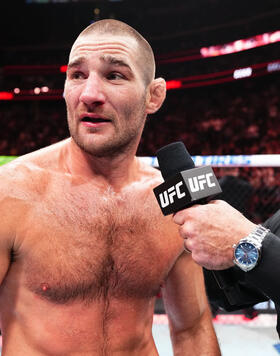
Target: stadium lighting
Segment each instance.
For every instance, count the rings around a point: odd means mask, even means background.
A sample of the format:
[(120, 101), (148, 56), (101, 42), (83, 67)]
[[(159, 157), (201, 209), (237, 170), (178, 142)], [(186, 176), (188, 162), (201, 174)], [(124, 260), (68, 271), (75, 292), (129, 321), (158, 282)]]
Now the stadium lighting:
[(202, 57), (211, 57), (229, 54), (238, 52), (250, 49), (275, 43), (280, 41), (280, 30), (272, 32), (260, 34), (255, 36), (244, 39), (240, 39), (233, 42), (228, 43), (220, 45), (216, 45), (207, 47), (200, 48), (200, 53)]
[(60, 72), (65, 73), (67, 70), (67, 65), (64, 65), (60, 66)]
[(43, 86), (41, 89), (42, 92), (45, 93), (49, 92), (49, 87), (47, 86)]
[(179, 80), (169, 80), (171, 81), (167, 81), (166, 84), (166, 88), (167, 90), (172, 89), (181, 88), (182, 86), (182, 82)]
[(252, 68), (250, 67), (246, 67), (248, 68), (243, 68), (235, 70), (234, 70), (233, 74), (233, 78), (236, 79), (240, 79), (244, 78), (249, 77), (252, 75)]
[(280, 61), (275, 61), (277, 62), (269, 63), (267, 66), (267, 71), (269, 72), (280, 71)]
[(12, 93), (8, 92), (0, 92), (0, 100), (12, 100), (14, 96), (13, 95)]

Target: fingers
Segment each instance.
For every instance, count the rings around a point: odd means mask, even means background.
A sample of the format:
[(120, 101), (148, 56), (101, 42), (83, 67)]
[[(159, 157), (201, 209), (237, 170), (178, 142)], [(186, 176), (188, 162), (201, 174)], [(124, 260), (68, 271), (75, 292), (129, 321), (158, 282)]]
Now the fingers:
[(177, 212), (173, 216), (173, 220), (175, 224), (179, 225), (183, 225), (186, 219), (185, 214), (185, 210)]
[(183, 243), (184, 249), (186, 252), (191, 254), (192, 252), (188, 246), (188, 240), (186, 239), (184, 239), (184, 245)]
[(230, 215), (236, 210), (224, 201), (220, 200), (211, 200), (208, 204), (200, 205), (197, 204), (185, 209), (180, 211), (173, 215), (173, 221), (178, 225), (183, 225), (187, 221), (191, 221), (197, 225), (202, 222), (207, 225), (208, 220), (216, 221), (216, 219), (220, 219), (226, 214)]
[(178, 230), (180, 235), (183, 239), (187, 239), (189, 236), (189, 230), (190, 230), (187, 224), (189, 223), (187, 222), (183, 223), (185, 224), (179, 226)]
[(187, 220), (191, 217), (195, 209), (196, 209), (202, 206), (199, 205), (192, 205), (194, 206), (179, 211), (173, 215), (173, 220), (176, 224), (181, 225), (183, 225), (186, 221)]

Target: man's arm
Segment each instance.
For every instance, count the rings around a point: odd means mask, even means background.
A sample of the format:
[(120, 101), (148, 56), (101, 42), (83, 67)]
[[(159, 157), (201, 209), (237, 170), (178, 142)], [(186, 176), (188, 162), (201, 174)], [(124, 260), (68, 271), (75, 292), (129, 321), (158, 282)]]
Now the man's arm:
[[(222, 270), (234, 266), (233, 259), (233, 245), (253, 231), (256, 226), (238, 211), (223, 201), (214, 201), (204, 205), (197, 205), (179, 212), (174, 215), (174, 222), (180, 225), (179, 230), (181, 235), (184, 239), (184, 245), (192, 251), (192, 257), (197, 263), (206, 268), (212, 270)], [(250, 271), (244, 273), (245, 279), (259, 289), (276, 303), (279, 303), (280, 293), (280, 281), (279, 277), (280, 267), (280, 260), (279, 256), (280, 246), (280, 238), (272, 233), (268, 233), (263, 241), (260, 261), (256, 267)], [(264, 225), (280, 236), (280, 210), (271, 218)]]
[(17, 199), (11, 195), (15, 185), (13, 180), (11, 183), (8, 177), (13, 176), (9, 171), (4, 170), (4, 167), (1, 167), (0, 172), (0, 237), (0, 286), (10, 266), (11, 255), (11, 251), (15, 244), (16, 229), (19, 225), (20, 217), (24, 215), (21, 212), (18, 207), (18, 199)]
[(7, 206), (7, 210), (3, 209), (2, 205), (1, 196), (0, 199), (0, 214), (1, 218), (0, 227), (0, 284), (1, 284), (8, 270), (10, 263), (11, 251), (12, 245), (10, 237), (11, 235), (11, 231), (9, 231), (10, 220), (8, 216), (7, 216), (10, 212)]
[(202, 270), (198, 265), (193, 262), (190, 255), (184, 252), (179, 258), (171, 270), (162, 290), (163, 297), (166, 311), (168, 316), (171, 338), (174, 352), (174, 356), (190, 355), (193, 356), (216, 356), (221, 355), (213, 325), (211, 312), (208, 304), (204, 286), (204, 282)]
[(232, 207), (226, 202), (221, 200), (216, 200), (204, 205), (195, 205), (187, 209), (179, 211), (175, 214), (173, 219), (176, 224), (180, 225), (179, 230), (181, 236), (184, 240), (184, 247), (191, 251), (193, 260), (200, 265), (210, 270), (222, 270), (234, 266), (233, 260), (234, 254), (233, 245), (237, 243), (255, 229), (257, 225), (250, 221), (237, 210)]
[(263, 226), (270, 229), (271, 231), (263, 241), (262, 251), (260, 263), (251, 271), (245, 274), (246, 280), (255, 285), (260, 289), (268, 296), (277, 304), (280, 305), (280, 280), (278, 277), (280, 270), (280, 260), (279, 256), (280, 248), (280, 208), (278, 211), (265, 222), (264, 222)]
[(269, 233), (263, 242), (261, 257), (260, 263), (251, 271), (245, 273), (245, 280), (256, 286), (258, 288), (266, 295), (270, 298), (276, 303), (279, 304), (280, 294), (280, 280), (279, 276), (280, 268), (280, 238), (272, 233)]

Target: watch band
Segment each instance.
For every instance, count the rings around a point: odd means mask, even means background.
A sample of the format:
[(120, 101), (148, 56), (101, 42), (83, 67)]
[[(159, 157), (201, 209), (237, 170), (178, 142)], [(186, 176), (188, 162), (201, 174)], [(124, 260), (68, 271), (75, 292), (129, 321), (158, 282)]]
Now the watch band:
[(251, 233), (239, 241), (241, 242), (246, 240), (246, 241), (251, 243), (253, 244), (259, 249), (261, 248), (263, 240), (267, 234), (270, 230), (266, 228), (259, 224)]

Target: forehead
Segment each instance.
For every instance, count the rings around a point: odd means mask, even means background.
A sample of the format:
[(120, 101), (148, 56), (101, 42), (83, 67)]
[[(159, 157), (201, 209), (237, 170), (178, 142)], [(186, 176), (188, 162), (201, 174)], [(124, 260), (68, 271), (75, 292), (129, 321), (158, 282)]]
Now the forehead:
[(133, 38), (128, 36), (124, 36), (107, 34), (101, 34), (96, 33), (94, 34), (89, 34), (80, 36), (75, 42), (72, 47), (69, 58), (69, 62), (80, 56), (92, 58), (91, 57), (96, 55), (96, 56), (100, 57), (106, 54), (111, 55), (115, 55), (127, 61), (131, 64), (136, 63), (139, 55), (137, 55), (138, 51), (138, 45), (137, 41)]

